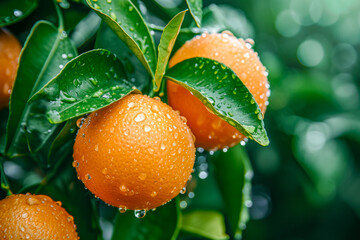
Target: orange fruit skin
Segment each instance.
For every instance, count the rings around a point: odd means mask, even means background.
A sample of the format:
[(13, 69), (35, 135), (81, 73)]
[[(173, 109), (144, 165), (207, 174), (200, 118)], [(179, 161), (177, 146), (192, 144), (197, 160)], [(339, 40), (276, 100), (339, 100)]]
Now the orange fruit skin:
[[(222, 63), (233, 70), (253, 95), (263, 114), (265, 113), (269, 91), (266, 68), (262, 64), (259, 59), (258, 54), (251, 49), (251, 45), (242, 39), (237, 39), (229, 32), (225, 32), (220, 34), (202, 34), (185, 43), (174, 55), (169, 62), (169, 68), (187, 59), (197, 57), (203, 57), (212, 59)], [(187, 118), (189, 126), (196, 138), (196, 146), (201, 147), (207, 150), (215, 150), (234, 146), (246, 137), (225, 121), (208, 110), (202, 102), (187, 90), (174, 82), (167, 81), (168, 104)]]
[(55, 240), (66, 239), (75, 240), (79, 239), (76, 231), (76, 227), (74, 223), (73, 218), (65, 209), (61, 207), (61, 202), (56, 202), (46, 195), (18, 194), (11, 195), (0, 201), (0, 239), (25, 239), (36, 240), (40, 239), (45, 240)]
[(90, 191), (105, 202), (119, 208), (134, 210), (146, 210), (155, 208), (167, 202), (176, 196), (186, 184), (191, 174), (195, 158), (195, 149), (193, 137), (190, 130), (177, 113), (169, 106), (162, 102), (143, 95), (131, 94), (122, 99), (89, 115), (83, 123), (77, 134), (74, 146), (73, 165), (76, 169), (79, 177)]
[(18, 66), (18, 59), (20, 54), (21, 46), (18, 40), (11, 33), (4, 29), (0, 29), (0, 109), (7, 107), (9, 103), (9, 99), (13, 85), (15, 79)]

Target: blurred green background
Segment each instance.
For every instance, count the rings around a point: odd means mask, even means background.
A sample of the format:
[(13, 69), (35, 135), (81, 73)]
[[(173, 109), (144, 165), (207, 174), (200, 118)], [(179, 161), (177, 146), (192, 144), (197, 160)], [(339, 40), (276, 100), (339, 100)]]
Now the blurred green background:
[(360, 232), (360, 175), (359, 171), (360, 157), (360, 110), (359, 87), (360, 11), (360, 0), (255, 0), (253, 1), (218, 1), (218, 4), (230, 4), (242, 9), (252, 25), (249, 36), (255, 40), (255, 48), (258, 52), (263, 63), (268, 68), (271, 87), (270, 103), (266, 114), (265, 121), (271, 143), (268, 147), (261, 147), (249, 142), (247, 147), (254, 170), (252, 198), (251, 219), (244, 234), (244, 239), (287, 239), (291, 240), (310, 239), (358, 239)]

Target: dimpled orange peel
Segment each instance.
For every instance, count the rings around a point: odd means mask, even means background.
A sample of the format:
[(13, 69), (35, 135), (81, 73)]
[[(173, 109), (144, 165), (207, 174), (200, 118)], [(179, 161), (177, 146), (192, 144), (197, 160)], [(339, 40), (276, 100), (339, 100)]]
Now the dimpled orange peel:
[(73, 164), (77, 171), (79, 178), (94, 195), (110, 205), (117, 207), (122, 211), (128, 210), (149, 210), (164, 204), (179, 194), (186, 184), (191, 174), (195, 158), (195, 149), (193, 135), (182, 117), (169, 106), (158, 99), (138, 94), (131, 94), (104, 108), (90, 114), (83, 122), (77, 134), (74, 147)]
[[(267, 77), (268, 73), (260, 61), (257, 53), (252, 50), (253, 40), (248, 40), (238, 39), (227, 31), (222, 33), (204, 34), (197, 36), (180, 47), (171, 59), (169, 63), (169, 68), (187, 59), (197, 57), (203, 57), (212, 59), (221, 62), (234, 71), (253, 95), (263, 114), (264, 114), (268, 103), (268, 97), (270, 93)], [(196, 146), (201, 147), (207, 150), (214, 150), (231, 147), (237, 144), (242, 140), (247, 138), (225, 121), (208, 110), (202, 102), (183, 87), (171, 81), (167, 81), (168, 104), (187, 118), (187, 123), (191, 129), (196, 138)]]
[(73, 217), (61, 206), (61, 202), (56, 202), (46, 195), (34, 195), (27, 193), (29, 194), (17, 194), (11, 195), (0, 201), (0, 239), (23, 239), (36, 240), (40, 239), (45, 240), (57, 240), (66, 239), (75, 240), (79, 239)]

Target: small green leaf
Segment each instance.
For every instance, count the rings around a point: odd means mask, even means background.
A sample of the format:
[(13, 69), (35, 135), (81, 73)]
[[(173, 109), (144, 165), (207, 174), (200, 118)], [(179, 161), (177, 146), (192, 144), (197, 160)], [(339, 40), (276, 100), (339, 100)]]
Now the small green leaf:
[(231, 236), (237, 238), (242, 235), (242, 230), (244, 229), (249, 218), (248, 211), (249, 204), (251, 204), (250, 197), (251, 179), (253, 174), (251, 169), (250, 162), (244, 148), (240, 145), (238, 145), (225, 152), (221, 151), (219, 155), (214, 156), (212, 159), (215, 166), (215, 175), (223, 198), (227, 216), (229, 221)]
[(260, 109), (251, 93), (234, 72), (229, 68), (223, 64), (211, 59), (203, 58), (191, 58), (179, 63), (167, 71), (165, 77), (184, 87), (191, 92), (205, 104), (207, 108), (234, 127), (246, 136), (265, 146), (269, 144), (269, 140), (264, 127), (263, 116)]
[(179, 233), (181, 221), (181, 212), (179, 208), (179, 203), (176, 197), (175, 199), (163, 206), (158, 207), (155, 211), (148, 211), (145, 217), (141, 219), (135, 218), (133, 211), (128, 211), (125, 213), (118, 213), (115, 221), (114, 228), (114, 232), (111, 240), (116, 240), (120, 239), (125, 240), (141, 239), (154, 240), (176, 240)]
[(151, 78), (150, 76), (139, 60), (131, 51), (120, 38), (118, 38), (114, 32), (110, 29), (108, 25), (103, 22), (101, 23), (98, 33), (96, 37), (95, 48), (99, 48), (106, 49), (113, 53), (117, 55), (120, 60), (123, 64), (127, 75), (130, 82), (136, 86), (136, 88), (144, 92), (151, 87)]
[(109, 51), (101, 49), (97, 49), (85, 53), (79, 56), (68, 63), (61, 72), (32, 97), (31, 102), (39, 98), (46, 99), (50, 102), (47, 112), (47, 118), (52, 123), (59, 123), (67, 120), (96, 110), (106, 106), (120, 99), (130, 93), (138, 90), (126, 80), (126, 76), (122, 65), (118, 58)]
[(202, 18), (202, 8), (203, 4), (202, 0), (186, 0), (186, 2), (190, 11), (191, 14), (198, 28), (199, 27), (200, 29)]
[(14, 86), (10, 100), (10, 113), (7, 128), (7, 133), (6, 154), (9, 156), (16, 156), (38, 151), (51, 137), (55, 133), (58, 126), (50, 124), (45, 117), (45, 113), (48, 102), (41, 100), (31, 103), (27, 103), (30, 96), (48, 82), (52, 78), (59, 73), (62, 67), (73, 57), (77, 54), (66, 34), (60, 29), (55, 28), (52, 24), (44, 21), (39, 21), (33, 28), (21, 52), (19, 66)]
[(156, 53), (153, 38), (139, 11), (130, 0), (121, 0), (117, 1), (105, 0), (87, 0), (88, 4), (116, 34), (120, 38), (122, 39), (144, 66), (152, 77), (154, 76), (156, 65)]
[(197, 211), (192, 211), (187, 213), (183, 215), (182, 222), (181, 230), (191, 235), (207, 239), (218, 240), (222, 240), (229, 239), (229, 236), (225, 232), (225, 225), (223, 216), (219, 212), (213, 211), (199, 210), (195, 210)]
[(174, 17), (166, 26), (163, 31), (158, 48), (158, 57), (157, 66), (155, 74), (154, 87), (155, 91), (158, 91), (160, 88), (162, 79), (165, 73), (166, 68), (169, 58), (177, 37), (179, 33), (184, 17), (187, 10), (181, 12)]
[(17, 1), (11, 0), (3, 0), (1, 1), (0, 14), (0, 27), (3, 27), (17, 22), (21, 20), (27, 16), (36, 8), (38, 4), (38, 0), (21, 0), (23, 1), (15, 0)]

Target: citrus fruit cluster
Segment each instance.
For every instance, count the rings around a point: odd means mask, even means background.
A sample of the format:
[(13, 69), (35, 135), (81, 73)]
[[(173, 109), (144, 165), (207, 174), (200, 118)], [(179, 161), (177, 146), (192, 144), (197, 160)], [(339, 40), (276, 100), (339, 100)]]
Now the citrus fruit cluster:
[(79, 239), (73, 217), (61, 206), (61, 202), (56, 202), (46, 195), (18, 194), (11, 195), (0, 201), (0, 239), (30, 239), (57, 240), (66, 239), (75, 240)]
[(18, 64), (18, 59), (20, 54), (21, 46), (19, 42), (10, 32), (5, 29), (0, 29), (0, 109), (8, 106), (10, 96), (13, 85), (16, 75)]
[[(185, 43), (174, 55), (169, 62), (169, 68), (180, 62), (190, 58), (199, 57), (203, 57), (212, 59), (221, 62), (234, 71), (253, 95), (263, 114), (265, 113), (269, 91), (269, 84), (267, 78), (267, 71), (260, 61), (257, 53), (252, 50), (250, 41), (235, 38), (230, 32), (226, 32), (215, 34), (202, 34)], [(196, 146), (201, 147), (207, 150), (214, 150), (231, 147), (237, 144), (246, 138), (239, 131), (206, 108), (202, 102), (183, 87), (168, 80), (167, 85), (168, 102), (175, 110), (179, 110), (181, 114), (187, 118), (188, 124), (196, 138)]]

